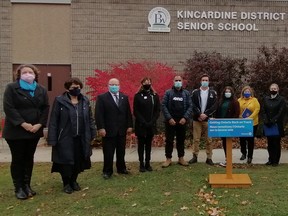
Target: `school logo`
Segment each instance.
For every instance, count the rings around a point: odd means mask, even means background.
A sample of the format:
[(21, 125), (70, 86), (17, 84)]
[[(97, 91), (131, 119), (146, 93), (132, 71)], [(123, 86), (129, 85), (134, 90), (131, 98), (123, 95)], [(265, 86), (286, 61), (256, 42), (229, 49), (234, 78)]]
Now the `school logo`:
[(170, 24), (171, 19), (170, 14), (165, 8), (161, 7), (155, 7), (149, 12), (148, 19), (150, 26), (148, 29), (149, 32), (170, 32), (169, 24)]

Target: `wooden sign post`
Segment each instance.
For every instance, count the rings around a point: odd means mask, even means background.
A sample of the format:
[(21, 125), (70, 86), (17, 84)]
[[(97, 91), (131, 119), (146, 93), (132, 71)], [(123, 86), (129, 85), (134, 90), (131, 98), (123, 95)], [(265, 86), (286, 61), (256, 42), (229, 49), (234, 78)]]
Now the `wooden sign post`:
[[(210, 137), (214, 136), (215, 137), (226, 137), (226, 174), (209, 174), (209, 183), (212, 188), (246, 188), (251, 186), (252, 184), (251, 180), (248, 174), (232, 174), (232, 137), (242, 136), (249, 136), (253, 135), (253, 123), (245, 121), (243, 125), (243, 119), (239, 119), (240, 121), (232, 119), (228, 119), (222, 120), (217, 119), (216, 122), (209, 122), (214, 120), (209, 120), (208, 133)], [(245, 128), (245, 123), (248, 128), (249, 129)], [(252, 127), (252, 133), (251, 130), (251, 125)], [(240, 129), (241, 130), (237, 130), (237, 128)]]

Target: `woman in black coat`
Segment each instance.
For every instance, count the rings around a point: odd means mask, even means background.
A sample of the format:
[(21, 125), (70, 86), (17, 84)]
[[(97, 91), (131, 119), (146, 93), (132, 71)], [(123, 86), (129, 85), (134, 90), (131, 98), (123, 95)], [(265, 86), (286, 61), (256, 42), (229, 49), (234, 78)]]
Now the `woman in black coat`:
[(82, 82), (77, 78), (71, 78), (64, 83), (64, 85), (66, 92), (55, 98), (51, 114), (48, 131), (48, 144), (52, 146), (52, 162), (53, 160), (52, 172), (60, 172), (62, 179), (64, 188), (64, 192), (70, 194), (74, 191), (82, 190), (77, 182), (78, 174), (86, 169), (90, 169), (91, 165), (90, 156), (92, 155), (91, 142), (95, 137), (96, 135), (95, 123), (92, 114), (89, 99), (80, 93), (83, 86)]
[(47, 92), (45, 88), (37, 83), (39, 71), (34, 65), (20, 65), (16, 70), (16, 81), (7, 85), (4, 95), (3, 103), (4, 111), (6, 115), (5, 124), (3, 131), (3, 136), (6, 140), (9, 146), (12, 155), (11, 170), (11, 174), (15, 189), (15, 194), (18, 199), (26, 199), (35, 195), (36, 195), (36, 191), (32, 190), (30, 185), (34, 162), (34, 154), (39, 140), (43, 135), (43, 127), (45, 127), (47, 122), (49, 111), (49, 105)]
[[(279, 88), (277, 84), (273, 83), (274, 84), (271, 84), (269, 88), (270, 92), (269, 96), (264, 97), (263, 104), (263, 118), (264, 124), (267, 128), (271, 128), (273, 125), (277, 125), (278, 129), (278, 134), (272, 135), (267, 135), (268, 147), (267, 146), (269, 156), (268, 163), (267, 161), (266, 165), (278, 166), (281, 154), (281, 137), (284, 136), (284, 130), (283, 123), (285, 115), (286, 109), (286, 105), (284, 97), (280, 96), (279, 93)], [(265, 136), (265, 132), (264, 130), (264, 134)]]
[[(225, 86), (223, 90), (221, 95), (218, 108), (216, 113), (216, 117), (219, 118), (239, 118), (240, 110), (240, 106), (238, 101), (235, 95), (233, 88), (229, 86)], [(221, 138), (225, 155), (225, 159), (226, 157), (226, 138)], [(226, 162), (221, 162), (220, 165), (225, 167), (226, 166)]]
[[(156, 131), (156, 122), (159, 117), (160, 113), (160, 102), (158, 94), (154, 91), (151, 85), (151, 79), (147, 77), (141, 80), (141, 87), (138, 93), (135, 94), (134, 98), (133, 107), (135, 119), (135, 133), (137, 137), (138, 141), (138, 153), (140, 165), (139, 171), (142, 172), (148, 171), (152, 171), (152, 168), (150, 164), (152, 139)], [(144, 162), (144, 148), (145, 150), (145, 165)]]

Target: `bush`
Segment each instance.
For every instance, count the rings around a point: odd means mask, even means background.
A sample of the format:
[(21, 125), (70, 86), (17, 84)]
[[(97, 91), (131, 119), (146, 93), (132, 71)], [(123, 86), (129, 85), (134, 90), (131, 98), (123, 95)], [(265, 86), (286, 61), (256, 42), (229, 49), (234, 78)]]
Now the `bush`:
[(133, 105), (133, 100), (135, 93), (139, 90), (140, 86), (140, 81), (145, 77), (149, 77), (152, 79), (152, 83), (153, 87), (159, 95), (161, 100), (164, 95), (165, 91), (172, 87), (173, 79), (176, 74), (176, 72), (173, 68), (161, 63), (157, 62), (150, 62), (146, 61), (140, 62), (133, 62), (129, 61), (125, 63), (114, 64), (110, 64), (108, 70), (102, 70), (95, 69), (95, 77), (88, 77), (86, 84), (91, 87), (92, 91), (88, 92), (92, 97), (92, 101), (96, 99), (97, 95), (101, 94), (107, 91), (107, 87), (108, 81), (112, 78), (116, 78), (120, 80), (120, 91), (128, 95), (131, 109)]
[(240, 89), (243, 83), (247, 82), (246, 78), (248, 73), (247, 63), (247, 59), (243, 58), (239, 58), (225, 57), (219, 53), (215, 52), (210, 53), (206, 52), (199, 52), (195, 51), (193, 56), (191, 59), (187, 59), (185, 63), (184, 75), (187, 82), (188, 86), (191, 90), (200, 87), (200, 78), (203, 73), (210, 75), (210, 87), (214, 88), (217, 92), (221, 92), (224, 87), (228, 85), (233, 86), (236, 92)]

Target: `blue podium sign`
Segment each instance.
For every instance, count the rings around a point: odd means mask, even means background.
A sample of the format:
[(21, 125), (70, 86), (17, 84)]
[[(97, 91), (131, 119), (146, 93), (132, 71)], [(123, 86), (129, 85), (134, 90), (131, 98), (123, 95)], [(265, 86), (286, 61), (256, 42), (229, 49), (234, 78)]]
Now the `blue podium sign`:
[(208, 137), (253, 137), (253, 120), (251, 119), (212, 119), (208, 120)]

